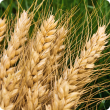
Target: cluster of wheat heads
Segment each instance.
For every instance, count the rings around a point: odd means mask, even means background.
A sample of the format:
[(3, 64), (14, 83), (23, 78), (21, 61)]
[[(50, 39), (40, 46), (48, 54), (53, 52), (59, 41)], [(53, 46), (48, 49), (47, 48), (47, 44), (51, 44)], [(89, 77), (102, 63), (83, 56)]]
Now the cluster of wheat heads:
[[(7, 27), (8, 25), (6, 18), (0, 20), (0, 41), (1, 43), (4, 37), (10, 36), (6, 47), (1, 51), (0, 64), (0, 107), (5, 110), (67, 110), (76, 109), (80, 102), (84, 99), (84, 95), (89, 91), (89, 88), (86, 89), (85, 86), (92, 81), (93, 81), (96, 76), (94, 74), (95, 63), (100, 56), (101, 58), (101, 52), (106, 48), (107, 44), (107, 40), (110, 35), (105, 32), (107, 27), (106, 25), (98, 26), (97, 31), (90, 37), (86, 37), (86, 40), (79, 52), (80, 53), (79, 57), (78, 54), (75, 59), (74, 64), (71, 63), (70, 67), (67, 65), (65, 57), (67, 52), (71, 53), (71, 57), (73, 55), (71, 50), (68, 49), (70, 45), (66, 45), (70, 36), (71, 30), (74, 27), (68, 27), (69, 22), (73, 15), (68, 16), (69, 13), (64, 14), (61, 19), (55, 20), (55, 16), (49, 13), (48, 16), (43, 16), (43, 18), (40, 18), (38, 22), (34, 23), (35, 27), (32, 34), (29, 34), (29, 30), (34, 20), (33, 20), (35, 12), (35, 8), (29, 15), (28, 11), (22, 11), (20, 15), (18, 13), (17, 19), (14, 26), (12, 25), (13, 29), (9, 32), (9, 35), (6, 35), (6, 31), (10, 31)], [(29, 36), (33, 38), (29, 39)], [(98, 73), (99, 71), (95, 74), (99, 75)]]

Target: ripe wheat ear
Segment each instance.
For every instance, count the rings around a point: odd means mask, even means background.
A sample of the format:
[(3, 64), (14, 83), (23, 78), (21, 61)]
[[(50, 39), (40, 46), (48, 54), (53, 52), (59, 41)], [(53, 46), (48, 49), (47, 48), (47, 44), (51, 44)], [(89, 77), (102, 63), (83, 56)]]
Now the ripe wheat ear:
[(2, 78), (9, 73), (13, 72), (13, 68), (10, 67), (13, 66), (16, 62), (18, 59), (19, 55), (22, 50), (23, 49), (21, 45), (22, 45), (24, 44), (26, 40), (26, 36), (30, 27), (30, 19), (28, 17), (26, 12), (24, 11), (21, 15), (20, 20), (19, 18), (17, 23), (16, 23), (13, 35), (11, 35), (11, 40), (9, 41), (7, 50), (4, 50), (3, 55), (1, 59), (0, 68), (0, 78)]
[[(65, 29), (63, 25), (61, 28), (57, 29), (56, 33), (56, 37), (55, 41), (52, 46), (53, 46), (51, 50), (50, 56), (46, 65), (45, 74), (43, 77), (45, 77), (42, 79), (46, 79), (49, 80), (45, 82), (48, 82), (52, 79), (48, 77), (50, 76), (49, 75), (53, 73), (51, 72), (54, 72), (56, 68), (57, 70), (59, 66), (60, 67), (59, 61), (63, 55), (64, 51), (63, 50), (65, 49), (65, 45), (63, 43), (65, 40), (68, 30)], [(47, 77), (49, 78), (46, 78)]]
[[(30, 27), (30, 18), (28, 18), (28, 16), (27, 12), (23, 11), (23, 13), (22, 13), (20, 18), (18, 20), (15, 26), (13, 35), (11, 35), (11, 40), (9, 41), (7, 50), (4, 50), (3, 55), (2, 59), (1, 57), (0, 70), (1, 85), (0, 92), (1, 101), (0, 103), (1, 107), (5, 109), (10, 109), (10, 110), (15, 106), (11, 103), (13, 102), (13, 98), (17, 95), (18, 91), (19, 80), (19, 75), (15, 74), (14, 70), (15, 70), (13, 66), (15, 64), (19, 57), (19, 55), (23, 48), (22, 49), (22, 45), (25, 43), (26, 39), (26, 35), (28, 34), (28, 31)], [(15, 78), (17, 80), (14, 80), (14, 76)], [(17, 82), (18, 84), (16, 84)]]
[(50, 50), (53, 40), (54, 42), (55, 36), (56, 29), (55, 29), (57, 25), (57, 22), (55, 22), (54, 17), (55, 16), (51, 15), (50, 16), (46, 21), (45, 19), (41, 25), (40, 29), (38, 31), (35, 39), (34, 42), (31, 43), (30, 54), (30, 62), (29, 60), (30, 64), (29, 62), (30, 66), (29, 64), (30, 67), (28, 67), (32, 70), (26, 70), (28, 71), (27, 78), (27, 85), (30, 87), (34, 86), (33, 85), (33, 83), (38, 82), (36, 81), (40, 80), (43, 75), (43, 71), (46, 64), (47, 60), (50, 55)]
[[(27, 103), (23, 109), (34, 110), (32, 109), (37, 109), (41, 107), (41, 105), (40, 103), (44, 100), (46, 95), (48, 92), (49, 91), (47, 87), (49, 85), (42, 85), (41, 82), (43, 79), (43, 72), (47, 61), (50, 55), (50, 51), (51, 47), (52, 44), (55, 39), (56, 36), (55, 35), (57, 23), (57, 20), (55, 23), (54, 17), (55, 16), (51, 15), (50, 16), (46, 21), (45, 19), (41, 25), (40, 29), (39, 29), (35, 38), (30, 44), (30, 57), (26, 67), (26, 83), (28, 87), (27, 92), (27, 97), (26, 95), (27, 101)], [(43, 100), (38, 100), (41, 99)]]
[(47, 106), (46, 107), (47, 110), (49, 109), (54, 110), (68, 110), (72, 108), (76, 108), (78, 101), (83, 93), (83, 89), (84, 85), (85, 85), (91, 80), (89, 76), (92, 74), (92, 71), (91, 71), (94, 67), (94, 62), (99, 58), (102, 51), (105, 47), (105, 44), (107, 44), (106, 39), (109, 37), (105, 33), (105, 31), (106, 27), (104, 26), (100, 27), (99, 26), (98, 30), (86, 44), (81, 52), (80, 57), (79, 59), (77, 55), (77, 57), (75, 61), (74, 66), (69, 69), (65, 69), (67, 70), (65, 71), (63, 77), (55, 81), (54, 87), (53, 94), (52, 104)]

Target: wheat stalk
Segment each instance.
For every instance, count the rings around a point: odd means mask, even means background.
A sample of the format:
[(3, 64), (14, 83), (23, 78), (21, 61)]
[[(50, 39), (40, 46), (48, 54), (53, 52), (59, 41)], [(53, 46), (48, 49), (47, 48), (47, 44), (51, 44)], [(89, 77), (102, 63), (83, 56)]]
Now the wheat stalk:
[(105, 47), (105, 44), (107, 44), (106, 40), (108, 37), (105, 33), (105, 26), (101, 26), (103, 27), (99, 27), (97, 32), (92, 37), (86, 44), (81, 52), (80, 58), (79, 59), (77, 55), (77, 57), (74, 64), (74, 67), (70, 68), (72, 69), (68, 69), (64, 72), (64, 76), (62, 77), (57, 81), (55, 81), (53, 93), (53, 98), (51, 106), (49, 105), (45, 107), (48, 110), (48, 106), (53, 110), (66, 110), (70, 109), (74, 107), (75, 108), (81, 95), (82, 93), (83, 95), (83, 90), (82, 92), (84, 85), (85, 85), (90, 81), (90, 77), (89, 77), (92, 73), (91, 71), (94, 67), (94, 62), (99, 58), (102, 51)]

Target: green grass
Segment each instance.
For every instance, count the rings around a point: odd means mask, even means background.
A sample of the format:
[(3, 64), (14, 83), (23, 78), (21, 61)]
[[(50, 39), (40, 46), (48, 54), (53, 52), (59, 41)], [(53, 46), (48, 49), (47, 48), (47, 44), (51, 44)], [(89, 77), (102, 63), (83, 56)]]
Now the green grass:
[[(110, 19), (110, 3), (105, 0), (45, 0), (45, 1), (40, 9), (36, 14), (34, 18), (36, 22), (36, 19), (37, 21), (39, 15), (42, 16), (43, 16), (42, 9), (46, 13), (50, 10), (54, 14), (56, 14), (56, 19), (57, 19), (66, 12), (67, 13), (69, 13), (71, 9), (72, 8), (76, 6), (77, 6), (77, 9), (75, 14), (72, 18), (70, 22), (70, 23), (74, 23), (69, 25), (68, 28), (72, 26), (74, 26), (74, 28), (70, 31), (74, 33), (71, 34), (72, 37), (70, 38), (71, 50), (74, 54), (75, 50), (74, 50), (74, 44), (73, 39), (75, 39), (74, 35), (75, 36), (78, 36), (78, 40), (80, 40), (84, 34), (85, 37), (82, 40), (84, 41), (88, 31), (88, 27), (93, 27), (92, 33), (95, 33), (97, 29), (98, 25), (98, 20), (99, 22), (99, 24), (108, 23)], [(8, 15), (9, 18), (17, 16), (16, 15), (17, 10), (18, 12), (18, 7), (17, 0), (4, 0), (0, 5), (0, 17), (2, 16), (4, 12)], [(106, 97), (110, 95), (110, 87), (102, 87), (104, 88), (97, 87), (97, 88), (92, 91), (102, 90), (104, 91), (94, 96), (94, 97), (101, 98)], [(98, 108), (98, 110), (106, 110), (110, 105), (110, 100), (103, 100), (99, 103)], [(28, 9), (31, 5), (33, 1), (34, 0), (18, 0), (21, 5), (23, 9), (28, 10)], [(105, 64), (110, 63), (110, 59), (109, 54), (108, 55), (100, 59), (95, 63), (98, 64), (102, 64), (102, 62)], [(95, 82), (95, 83), (99, 83), (103, 81), (108, 82), (106, 83), (110, 85), (109, 80), (110, 80), (110, 76), (109, 74), (107, 75), (102, 77)], [(107, 52), (105, 53), (110, 52), (110, 47), (109, 47), (102, 53)], [(109, 33), (110, 33), (110, 25), (109, 25), (106, 32)], [(81, 106), (76, 109), (78, 109), (81, 107), (83, 107), (87, 105), (83, 104)], [(74, 64), (74, 61), (75, 57), (70, 58), (72, 59), (72, 60)], [(104, 71), (104, 73), (110, 73), (110, 71)], [(40, 4), (41, 0), (38, 0), (38, 4)], [(74, 30), (80, 27), (77, 31), (77, 32)], [(92, 104), (89, 108), (94, 106), (94, 104)], [(109, 39), (108, 45), (110, 45), (110, 41)], [(78, 48), (81, 48), (77, 46), (76, 48), (80, 49)], [(10, 7), (7, 9), (8, 5)], [(93, 81), (92, 86), (94, 83)], [(78, 44), (79, 46), (81, 45), (79, 44)], [(83, 34), (82, 32), (83, 29)], [(57, 15), (56, 13), (57, 11)], [(95, 110), (95, 108), (93, 109)]]

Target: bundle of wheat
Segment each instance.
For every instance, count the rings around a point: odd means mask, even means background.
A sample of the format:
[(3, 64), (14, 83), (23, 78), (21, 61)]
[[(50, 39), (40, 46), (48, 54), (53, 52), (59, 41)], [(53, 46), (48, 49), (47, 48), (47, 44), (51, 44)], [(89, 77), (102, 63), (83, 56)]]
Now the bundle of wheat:
[[(8, 43), (4, 47), (3, 54), (1, 51), (0, 56), (0, 107), (5, 110), (43, 110), (41, 109), (48, 110), (67, 110), (76, 109), (79, 101), (81, 97), (85, 94), (85, 90), (84, 86), (93, 80), (92, 76), (95, 65), (96, 60), (101, 56), (101, 52), (105, 49), (107, 42), (108, 37), (109, 38), (110, 34), (107, 35), (105, 31), (106, 31), (107, 26), (103, 25), (104, 26), (99, 26), (97, 31), (91, 38), (87, 39), (85, 44), (83, 48), (80, 52), (80, 57), (77, 56), (75, 59), (74, 65), (65, 68), (66, 63), (65, 59), (62, 65), (61, 59), (67, 52), (68, 47), (64, 42), (67, 37), (70, 31), (73, 27), (64, 25), (69, 22), (73, 15), (64, 15), (68, 18), (62, 22), (59, 18), (56, 22), (55, 20), (55, 16), (51, 14), (47, 17), (41, 18), (40, 28), (34, 21), (34, 16), (36, 12), (36, 9), (40, 7), (42, 3), (36, 8), (37, 0), (36, 0), (34, 4), (30, 7), (28, 11), (24, 10), (21, 14), (20, 19), (17, 15), (17, 21), (14, 28), (12, 25), (13, 30), (9, 34), (10, 28), (8, 31), (7, 27), (8, 23), (6, 23), (6, 18), (0, 20), (0, 42), (2, 42), (6, 31), (10, 37)], [(30, 26), (35, 23), (35, 27), (32, 33), (29, 32)], [(34, 6), (33, 10), (29, 15), (28, 13), (32, 6)], [(29, 36), (33, 36), (32, 38)], [(65, 49), (66, 45), (67, 48)]]

